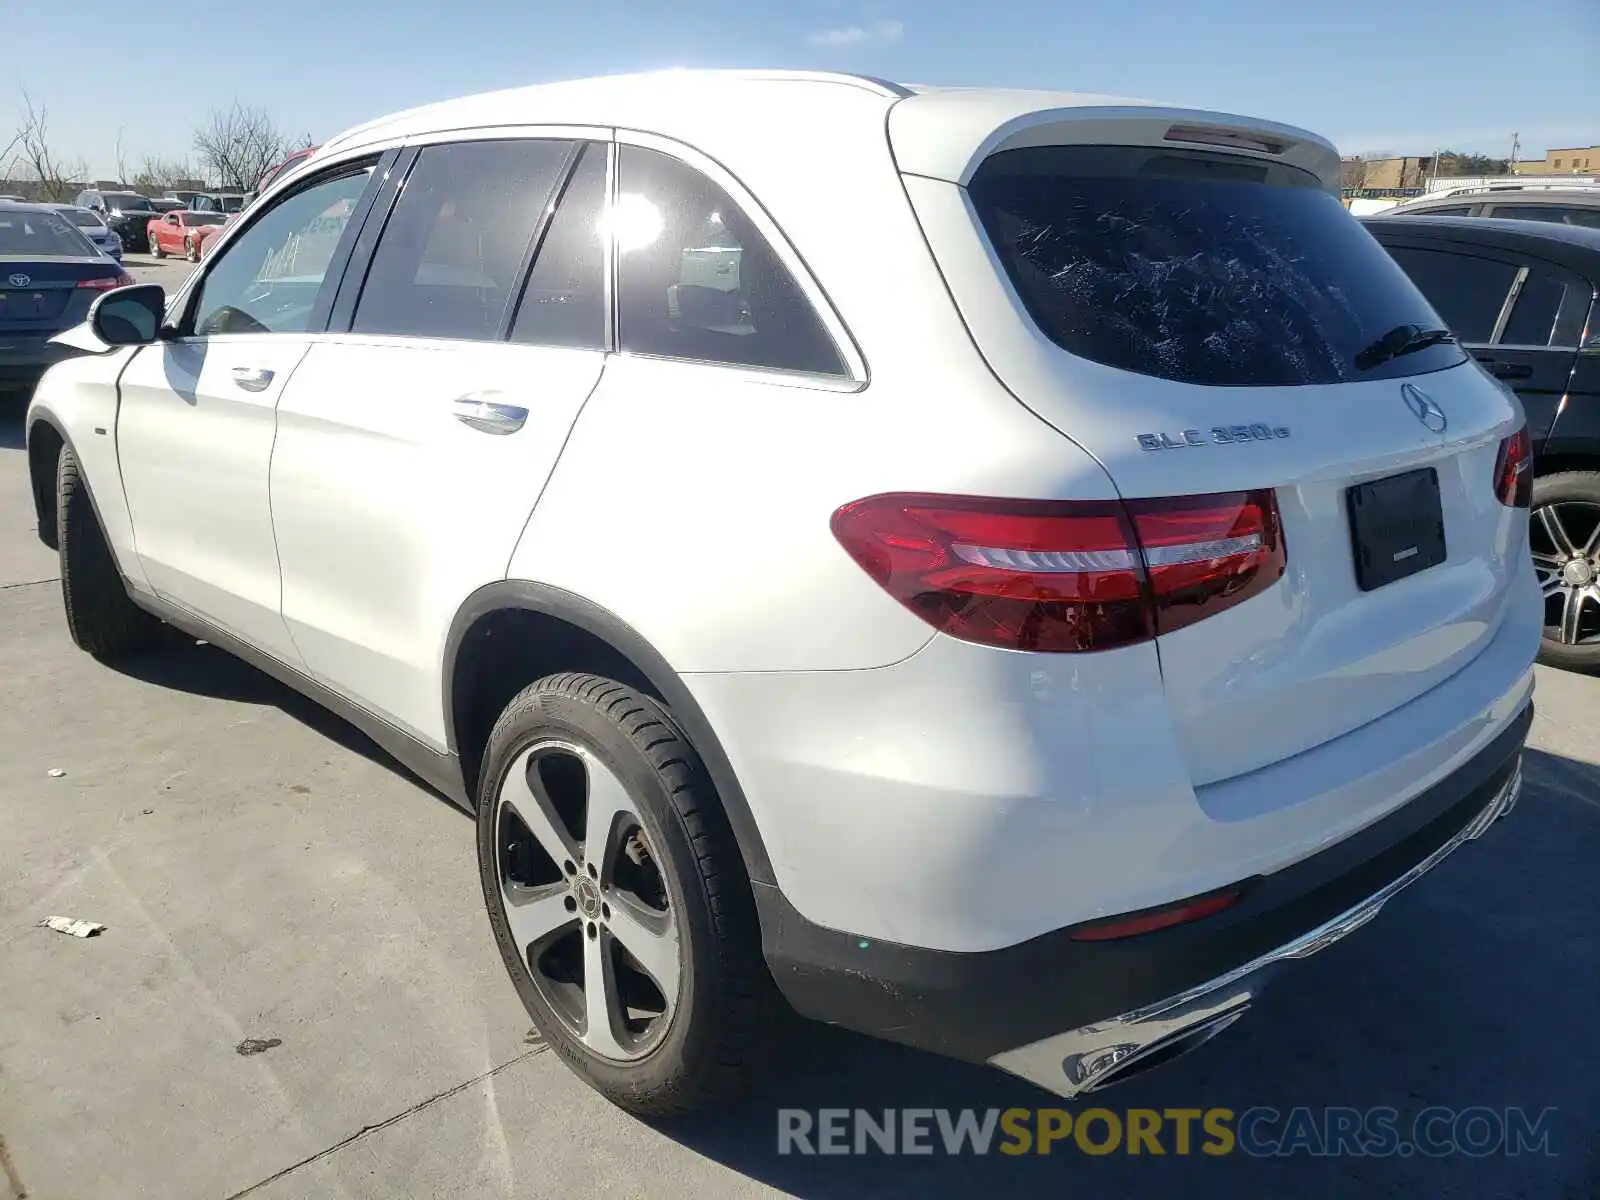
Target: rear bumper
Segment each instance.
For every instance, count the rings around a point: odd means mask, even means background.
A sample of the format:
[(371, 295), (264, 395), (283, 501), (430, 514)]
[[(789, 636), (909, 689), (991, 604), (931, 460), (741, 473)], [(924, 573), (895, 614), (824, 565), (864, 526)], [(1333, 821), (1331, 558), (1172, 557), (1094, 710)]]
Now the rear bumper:
[(1064, 1096), (1089, 1091), (1179, 1043), (1219, 1030), (1243, 1013), (1279, 964), (1314, 953), (1368, 922), (1389, 899), (1483, 831), (1512, 806), (1519, 790), (1521, 753), (1533, 715), (1530, 702), (1495, 738), (1452, 772), (1382, 820), (1285, 869), (1245, 881), (1245, 894), (1233, 908), (1194, 923), (1119, 941), (1075, 942), (1072, 928), (1056, 930), (1017, 945), (966, 954), (874, 941), (816, 925), (802, 918), (775, 887), (756, 887), (770, 967), (781, 989), (801, 1015), (969, 1061), (989, 1062)]
[(32, 388), (51, 365), (82, 353), (69, 347), (51, 344), (48, 339), (55, 333), (7, 333), (0, 330), (0, 389), (21, 388)]

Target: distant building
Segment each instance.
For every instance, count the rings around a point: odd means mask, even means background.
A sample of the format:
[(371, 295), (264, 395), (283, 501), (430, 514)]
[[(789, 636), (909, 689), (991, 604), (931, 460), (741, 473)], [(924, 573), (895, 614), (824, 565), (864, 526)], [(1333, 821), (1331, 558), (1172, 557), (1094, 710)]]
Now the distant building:
[(1366, 189), (1412, 189), (1425, 187), (1434, 166), (1433, 156), (1408, 156), (1406, 157), (1378, 158), (1366, 160), (1364, 176), (1360, 186)]
[(1512, 166), (1513, 173), (1521, 175), (1570, 174), (1600, 174), (1600, 144), (1581, 147), (1558, 148), (1549, 150), (1543, 159), (1519, 161)]

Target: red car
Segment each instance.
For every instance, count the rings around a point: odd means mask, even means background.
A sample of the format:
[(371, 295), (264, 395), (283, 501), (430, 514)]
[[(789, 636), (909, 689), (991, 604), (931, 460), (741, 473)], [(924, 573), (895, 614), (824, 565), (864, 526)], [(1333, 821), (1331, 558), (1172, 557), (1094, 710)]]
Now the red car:
[(274, 166), (268, 169), (261, 177), (256, 186), (255, 195), (259, 195), (276, 179), (296, 167), (316, 151), (319, 147), (314, 145), (299, 149)]
[(151, 254), (159, 260), (169, 254), (181, 254), (191, 262), (200, 262), (204, 242), (226, 222), (227, 216), (222, 213), (176, 210), (147, 221), (147, 232)]

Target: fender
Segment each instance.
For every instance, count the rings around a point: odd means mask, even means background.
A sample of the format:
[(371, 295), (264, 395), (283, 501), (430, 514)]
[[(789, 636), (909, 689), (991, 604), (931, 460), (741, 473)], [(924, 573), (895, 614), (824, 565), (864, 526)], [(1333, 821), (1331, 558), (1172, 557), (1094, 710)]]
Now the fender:
[[(40, 540), (52, 549), (59, 549), (45, 538), (46, 498), (38, 489), (32, 476), (32, 462), (34, 434), (40, 424), (47, 426), (60, 438), (64, 448), (71, 451), (81, 467), (84, 461), (63, 421), (45, 406), (31, 406), (28, 413), (25, 440), (25, 454), (29, 469), (30, 491), (33, 497)], [(96, 493), (94, 483), (85, 469), (80, 474), (81, 482), (89, 497), (92, 511), (102, 530), (107, 527)], [(129, 584), (129, 575), (118, 557), (115, 546), (107, 538), (112, 557), (125, 584)], [(50, 487), (55, 488), (55, 476), (52, 472)], [(53, 510), (54, 498), (52, 491), (50, 503)]]
[(553, 586), (521, 580), (503, 580), (482, 587), (467, 598), (453, 619), (445, 647), (442, 680), (442, 699), (448, 752), (459, 759), (452, 690), (458, 656), (468, 631), (479, 618), (500, 610), (521, 610), (560, 620), (601, 640), (628, 659), (665, 700), (700, 755), (723, 804), (752, 884), (775, 884), (771, 862), (739, 782), (708, 720), (673, 668), (655, 648), (616, 615), (578, 595)]

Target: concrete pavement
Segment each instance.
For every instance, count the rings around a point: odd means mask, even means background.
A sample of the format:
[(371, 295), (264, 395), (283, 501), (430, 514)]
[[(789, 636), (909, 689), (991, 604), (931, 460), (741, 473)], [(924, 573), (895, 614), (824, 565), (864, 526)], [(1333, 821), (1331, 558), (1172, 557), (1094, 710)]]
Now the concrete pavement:
[[(1600, 1193), (1600, 1078), (1593, 1053), (1600, 1020), (1600, 890), (1593, 885), (1600, 856), (1600, 681), (1543, 672), (1526, 797), (1512, 817), (1391, 905), (1367, 930), (1290, 972), (1254, 1015), (1188, 1059), (1096, 1098), (1105, 1107), (1393, 1106), (1409, 1114), (1431, 1105), (1555, 1108), (1550, 1157), (1284, 1159), (1088, 1156), (1063, 1148), (1049, 1158), (793, 1158), (775, 1153), (778, 1107), (1038, 1106), (1053, 1100), (1010, 1078), (828, 1030), (809, 1029), (764, 1090), (727, 1114), (654, 1125), (629, 1119), (582, 1086), (541, 1046), (505, 977), (482, 914), (469, 819), (411, 781), (352, 729), (215, 649), (193, 646), (110, 670), (72, 649), (62, 624), (54, 558), (34, 540), (17, 402), (0, 412), (0, 1200), (231, 1200), (683, 1196), (917, 1197), (1375, 1195), (1592, 1197)], [(36, 927), (52, 913), (105, 922), (106, 934), (82, 941)]]

